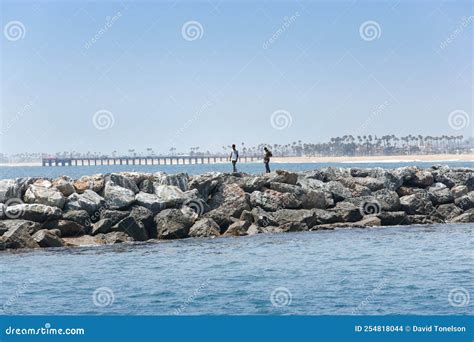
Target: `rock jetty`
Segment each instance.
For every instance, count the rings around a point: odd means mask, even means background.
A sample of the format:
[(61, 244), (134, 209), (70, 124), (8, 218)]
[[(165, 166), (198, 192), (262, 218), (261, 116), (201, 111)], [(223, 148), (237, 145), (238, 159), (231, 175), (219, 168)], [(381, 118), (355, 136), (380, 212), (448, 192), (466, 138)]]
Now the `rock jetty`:
[(339, 168), (331, 167), (303, 172), (278, 171), (263, 175), (231, 174), (214, 172), (193, 176), (184, 173), (176, 174), (127, 172), (86, 176), (73, 180), (65, 176), (56, 179), (36, 178), (0, 179), (0, 250), (8, 249), (111, 244), (154, 239), (178, 239), (192, 237), (219, 237), (342, 228), (444, 223), (469, 223), (474, 221), (474, 169), (437, 166), (425, 169), (410, 166), (396, 169), (364, 168)]

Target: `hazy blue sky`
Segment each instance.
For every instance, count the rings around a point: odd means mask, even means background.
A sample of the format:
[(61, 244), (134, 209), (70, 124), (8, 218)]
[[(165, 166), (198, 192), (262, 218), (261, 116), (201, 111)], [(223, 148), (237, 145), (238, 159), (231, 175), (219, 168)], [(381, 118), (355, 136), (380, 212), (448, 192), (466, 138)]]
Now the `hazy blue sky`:
[(112, 151), (141, 150), (151, 146), (156, 152), (166, 152), (171, 146), (186, 152), (192, 146), (216, 150), (231, 143), (287, 143), (300, 139), (307, 142), (325, 141), (334, 136), (374, 134), (472, 135), (473, 59), (473, 2), (401, 1), (384, 2), (348, 1), (308, 2), (210, 1), (87, 2), (71, 1), (1, 1), (1, 132), (2, 152)]

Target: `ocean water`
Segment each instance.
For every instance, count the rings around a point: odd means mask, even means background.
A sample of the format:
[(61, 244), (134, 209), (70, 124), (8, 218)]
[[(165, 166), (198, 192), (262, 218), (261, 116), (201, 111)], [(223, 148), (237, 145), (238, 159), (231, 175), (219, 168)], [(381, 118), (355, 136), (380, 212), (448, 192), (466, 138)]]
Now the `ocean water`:
[[(232, 172), (232, 167), (230, 163), (220, 163), (216, 164), (176, 165), (112, 165), (108, 166), (104, 165), (90, 166), (72, 166), (44, 167), (40, 166), (30, 167), (20, 167), (0, 166), (0, 179), (14, 178), (19, 177), (47, 177), (54, 178), (62, 175), (66, 175), (74, 179), (78, 178), (84, 175), (127, 171), (150, 172), (154, 172), (161, 171), (169, 173), (187, 172), (189, 174), (198, 174), (211, 171)], [(329, 166), (340, 167), (355, 167), (368, 168), (372, 167), (391, 168), (414, 165), (424, 168), (428, 168), (436, 164), (448, 165), (454, 167), (474, 167), (474, 163), (462, 161), (432, 162), (418, 162), (413, 162), (351, 163), (271, 163), (272, 170), (282, 169), (286, 170), (299, 171), (310, 170)], [(265, 169), (263, 163), (257, 162), (252, 163), (238, 163), (238, 171), (254, 174), (263, 173)]]
[(0, 302), (4, 314), (29, 314), (42, 315), (61, 314), (188, 315), (207, 314), (226, 315), (259, 314), (294, 315), (357, 314), (381, 315), (392, 314), (424, 314), (457, 315), (473, 313), (474, 276), (473, 259), (473, 225), (440, 225), (355, 229), (259, 235), (255, 236), (206, 239), (189, 239), (150, 243), (140, 243), (93, 247), (9, 251), (0, 253)]

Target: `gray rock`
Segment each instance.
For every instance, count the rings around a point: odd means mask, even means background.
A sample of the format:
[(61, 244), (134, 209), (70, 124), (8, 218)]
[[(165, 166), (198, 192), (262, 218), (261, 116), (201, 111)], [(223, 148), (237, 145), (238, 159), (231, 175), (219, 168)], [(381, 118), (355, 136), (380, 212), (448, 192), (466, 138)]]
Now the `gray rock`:
[(117, 185), (111, 181), (107, 181), (104, 188), (104, 197), (106, 201), (108, 208), (113, 209), (120, 209), (129, 207), (135, 200), (135, 193), (131, 190)]
[(192, 226), (196, 220), (197, 216), (194, 212), (184, 211), (180, 209), (166, 209), (158, 213), (155, 217), (155, 221), (157, 229), (157, 239), (172, 239), (185, 238), (189, 236), (189, 231)]
[[(316, 221), (316, 212), (325, 211), (321, 209), (311, 209), (313, 210), (305, 209), (296, 210), (292, 209), (282, 209), (275, 212), (272, 216), (272, 220), (276, 221), (280, 226), (289, 223), (305, 223), (308, 227), (312, 227)], [(275, 225), (271, 223), (267, 225)]]
[(77, 223), (82, 226), (87, 227), (91, 226), (91, 219), (87, 211), (85, 210), (71, 210), (63, 213), (62, 217), (64, 220), (73, 221)]
[(211, 195), (215, 194), (223, 183), (224, 179), (224, 174), (219, 172), (211, 172), (191, 177), (189, 183), (189, 188), (198, 190), (200, 197), (207, 200)]
[(281, 193), (277, 191), (267, 189), (263, 192), (259, 191), (254, 191), (250, 196), (250, 203), (253, 208), (258, 206), (268, 211), (274, 211), (287, 208), (292, 209), (297, 208), (301, 206), (301, 202), (291, 193)]
[(62, 209), (66, 201), (66, 197), (57, 189), (53, 187), (42, 187), (31, 184), (26, 191), (24, 198), (26, 203), (33, 203), (42, 204), (55, 207)]
[(82, 226), (76, 222), (64, 220), (60, 219), (61, 220), (54, 220), (46, 222), (42, 225), (42, 229), (59, 229), (61, 232), (61, 236), (65, 237), (69, 237), (83, 235), (88, 233), (87, 228)]
[(162, 185), (170, 185), (178, 187), (180, 190), (184, 192), (189, 190), (190, 189), (189, 184), (189, 178), (188, 174), (184, 173), (180, 173), (171, 175), (165, 174), (167, 173), (158, 172), (153, 175), (157, 186)]
[(239, 218), (241, 214), (244, 210), (250, 210), (249, 199), (249, 195), (244, 192), (237, 184), (223, 184), (208, 203), (211, 210), (205, 214), (208, 217), (213, 218), (220, 227), (227, 228), (230, 223), (232, 223), (231, 217), (235, 218)]
[(64, 207), (65, 211), (76, 210), (83, 210), (87, 211), (89, 215), (93, 215), (102, 207), (106, 204), (104, 198), (103, 198), (92, 190), (86, 189), (81, 194), (77, 193), (74, 193), (67, 198), (67, 202)]
[(426, 170), (420, 170), (416, 172), (415, 172), (411, 178), (410, 180), (409, 178), (408, 184), (414, 186), (419, 187), (423, 187), (421, 188), (427, 187), (433, 184), (434, 180), (434, 178), (431, 172)]
[(112, 220), (110, 219), (102, 219), (92, 225), (92, 230), (91, 235), (106, 234), (110, 232), (112, 227), (114, 224)]
[(112, 173), (112, 174), (105, 176), (104, 180), (105, 182), (105, 190), (107, 186), (107, 183), (111, 182), (116, 186), (127, 189), (131, 191), (135, 194), (139, 192), (139, 189), (136, 183), (131, 179), (122, 174), (120, 174)]
[(0, 180), (0, 202), (4, 204), (7, 200), (15, 198), (21, 198), (21, 189), (20, 185), (17, 180), (11, 179), (2, 179), (4, 180)]
[(21, 228), (26, 230), (29, 235), (32, 235), (41, 229), (41, 225), (39, 223), (31, 221), (19, 219), (14, 219), (10, 220), (0, 221), (0, 235), (2, 235), (6, 232), (11, 229), (15, 229), (19, 227), (23, 227)]
[(215, 237), (220, 235), (220, 231), (219, 227), (215, 221), (209, 218), (201, 218), (193, 224), (189, 231), (189, 236), (194, 237)]
[(141, 222), (145, 228), (146, 231), (149, 238), (156, 237), (157, 235), (156, 226), (154, 220), (154, 213), (148, 209), (144, 207), (138, 206), (132, 206), (130, 213), (130, 216), (134, 218), (137, 222)]
[(179, 187), (171, 185), (155, 185), (154, 187), (155, 195), (157, 196), (160, 203), (164, 203), (165, 207), (168, 208), (176, 207), (180, 205), (191, 198), (188, 194), (182, 191)]
[(242, 236), (247, 235), (247, 229), (251, 226), (250, 222), (246, 221), (240, 221), (239, 219), (239, 221), (232, 223), (227, 229), (223, 235), (226, 236)]
[(343, 201), (344, 200), (352, 197), (352, 194), (350, 190), (343, 186), (340, 182), (336, 181), (330, 181), (327, 183), (325, 183), (324, 188), (327, 191), (331, 193), (333, 197), (335, 202)]
[(411, 195), (418, 193), (427, 193), (427, 191), (423, 189), (412, 187), (402, 186), (397, 190), (397, 194), (401, 197)]
[(0, 238), (0, 244), (4, 246), (4, 247), (8, 249), (27, 248), (38, 248), (39, 246), (37, 242), (29, 235), (28, 230), (29, 228), (27, 224), (20, 224), (10, 229), (6, 232)]
[(137, 204), (150, 210), (155, 214), (162, 210), (166, 208), (166, 202), (161, 200), (161, 198), (154, 194), (151, 194), (143, 192), (139, 192), (135, 197), (135, 201)]
[(114, 231), (116, 232), (112, 232), (105, 234), (99, 234), (95, 237), (104, 244), (116, 244), (120, 243), (133, 242), (134, 240), (133, 238), (126, 233), (125, 233), (121, 231)]
[[(274, 226), (278, 226), (278, 223), (273, 216), (272, 213), (269, 213), (259, 207), (258, 207), (251, 209), (252, 220), (256, 225), (261, 227)], [(250, 222), (252, 222), (247, 219), (245, 219), (246, 221)], [(242, 215), (244, 214), (244, 212), (243, 211)], [(242, 220), (242, 216), (241, 217)]]
[(123, 211), (106, 209), (106, 210), (101, 211), (100, 215), (100, 219), (110, 219), (113, 223), (113, 225), (117, 224), (117, 223), (125, 218), (130, 215), (130, 211)]
[(348, 203), (341, 202), (337, 204), (335, 208), (331, 208), (326, 211), (331, 212), (332, 212), (336, 213), (338, 218), (338, 222), (355, 222), (361, 220), (363, 216), (359, 207), (349, 203)]
[(287, 193), (291, 194), (295, 196), (297, 200), (301, 202), (301, 207), (305, 209), (318, 208), (324, 209), (335, 204), (330, 193), (321, 190), (305, 189), (300, 186), (276, 182), (269, 183), (270, 189), (283, 193)]
[(466, 195), (459, 197), (455, 199), (455, 203), (457, 206), (465, 211), (470, 209), (473, 208), (474, 208), (474, 191), (471, 191)]
[(53, 233), (46, 229), (42, 229), (35, 233), (32, 237), (38, 244), (41, 247), (61, 247), (65, 245), (64, 241), (59, 237)]
[(360, 185), (368, 188), (372, 191), (375, 191), (383, 189), (385, 185), (384, 181), (376, 178), (370, 177), (365, 177), (361, 178), (353, 178), (354, 182)]
[(456, 223), (470, 223), (474, 222), (474, 209), (469, 209), (464, 213), (458, 216), (454, 217), (451, 221), (451, 222)]
[(445, 204), (439, 205), (436, 209), (437, 212), (444, 220), (449, 221), (463, 213), (463, 210), (459, 208), (454, 204), (452, 203), (448, 203), (450, 204)]
[(148, 240), (148, 235), (146, 230), (142, 222), (138, 221), (132, 216), (128, 216), (112, 227), (111, 230), (113, 232), (123, 232), (127, 234), (131, 237), (136, 241), (144, 241)]
[(425, 225), (426, 224), (445, 223), (440, 217), (429, 215), (408, 215), (407, 218), (408, 223), (412, 225), (419, 224)]
[(400, 200), (401, 207), (407, 214), (412, 215), (418, 214), (425, 215), (431, 215), (435, 210), (430, 199), (428, 194), (424, 193), (417, 193), (415, 194), (401, 197)]
[(468, 186), (462, 185), (458, 185), (460, 186), (455, 186), (451, 188), (451, 191), (454, 197), (454, 198), (458, 198), (467, 194), (469, 191), (467, 187)]
[(405, 225), (409, 224), (408, 221), (407, 214), (403, 211), (397, 211), (393, 212), (382, 212), (377, 215), (377, 216), (381, 221), (381, 225), (384, 226)]
[(428, 190), (428, 194), (432, 202), (437, 205), (440, 204), (445, 204), (453, 202), (454, 198), (454, 197), (450, 189), (446, 187), (447, 186), (442, 183), (434, 183)]
[(62, 212), (60, 208), (48, 206), (41, 204), (18, 204), (16, 205), (8, 206), (5, 210), (5, 216), (12, 219), (21, 219), (38, 222), (43, 222), (47, 220), (52, 220), (60, 218), (62, 216)]
[(375, 192), (374, 195), (375, 199), (381, 204), (381, 209), (387, 211), (398, 211), (400, 208), (400, 200), (397, 193), (394, 191), (386, 189), (382, 189)]

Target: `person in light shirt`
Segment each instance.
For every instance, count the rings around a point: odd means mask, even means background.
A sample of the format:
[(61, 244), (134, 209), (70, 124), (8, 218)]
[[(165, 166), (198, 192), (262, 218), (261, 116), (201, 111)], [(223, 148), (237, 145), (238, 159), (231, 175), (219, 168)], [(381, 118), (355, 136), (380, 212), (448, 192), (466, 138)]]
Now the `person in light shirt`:
[(235, 144), (232, 144), (232, 149), (231, 153), (229, 157), (229, 159), (232, 163), (233, 167), (233, 172), (236, 173), (237, 171), (236, 164), (239, 158), (239, 154)]

